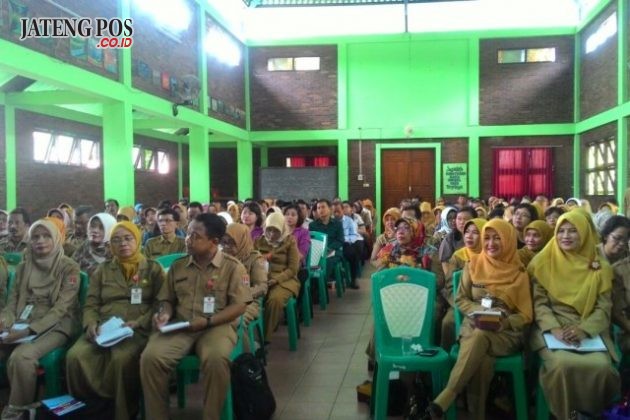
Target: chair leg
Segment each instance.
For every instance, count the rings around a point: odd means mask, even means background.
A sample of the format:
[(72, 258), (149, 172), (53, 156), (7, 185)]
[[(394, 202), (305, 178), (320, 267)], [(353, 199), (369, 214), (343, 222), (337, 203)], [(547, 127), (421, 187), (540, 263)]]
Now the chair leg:
[(231, 384), (228, 388), (228, 390), (224, 404), (222, 410), (220, 419), (223, 420), (233, 420), (234, 416), (233, 415), (233, 404), (232, 397)]
[(296, 351), (297, 349), (298, 330), (297, 319), (297, 308), (296, 310), (297, 303), (295, 298), (291, 297), (287, 303), (286, 310), (286, 314), (288, 326), (289, 340), (289, 347), (290, 351)]
[(536, 402), (536, 420), (549, 420), (549, 410), (548, 405), (541, 386), (537, 378)]
[(61, 395), (61, 380), (60, 363), (54, 363), (46, 367), (44, 372), (45, 378), (45, 397), (49, 398)]
[(337, 297), (343, 297), (344, 289), (344, 281), (345, 281), (342, 276), (341, 269), (341, 264), (339, 263), (335, 265), (334, 273), (335, 271), (335, 285)]
[(525, 381), (524, 373), (522, 369), (517, 369), (517, 371), (513, 372), (513, 380), (514, 396), (516, 407), (517, 420), (527, 420), (529, 416), (528, 417), (527, 391)]
[(373, 383), (372, 399), (375, 399), (374, 416), (374, 420), (385, 420), (387, 417), (388, 395), (389, 387), (389, 369), (385, 368), (381, 365), (379, 375)]
[(328, 296), (326, 280), (324, 276), (320, 275), (321, 276), (317, 278), (319, 290), (319, 301), (320, 309), (325, 310), (326, 310), (327, 306), (327, 302)]
[(177, 398), (178, 408), (186, 408), (186, 386), (190, 379), (189, 377), (190, 373), (188, 371), (176, 372), (177, 390)]
[(311, 321), (312, 317), (311, 312), (311, 304), (310, 287), (306, 287), (302, 295), (301, 310), (303, 322), (306, 327), (311, 326)]

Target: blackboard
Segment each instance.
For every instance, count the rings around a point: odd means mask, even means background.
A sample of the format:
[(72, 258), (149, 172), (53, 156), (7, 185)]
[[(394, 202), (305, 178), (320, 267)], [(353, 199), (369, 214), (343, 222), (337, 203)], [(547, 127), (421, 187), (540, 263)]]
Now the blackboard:
[(272, 167), (270, 168), (260, 168), (260, 190), (261, 198), (275, 198), (287, 201), (301, 199), (308, 201), (314, 198), (326, 198), (330, 200), (337, 196), (337, 167), (320, 167), (290, 168)]

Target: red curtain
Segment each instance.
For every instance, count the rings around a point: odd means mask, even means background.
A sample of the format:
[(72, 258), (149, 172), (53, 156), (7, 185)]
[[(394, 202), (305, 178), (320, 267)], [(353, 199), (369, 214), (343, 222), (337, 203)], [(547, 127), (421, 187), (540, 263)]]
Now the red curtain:
[(306, 157), (295, 156), (293, 157), (288, 157), (289, 163), (288, 167), (294, 168), (299, 167), (305, 167), (306, 165)]
[(330, 166), (330, 157), (326, 156), (317, 156), (313, 158), (313, 166), (318, 167), (326, 167)]
[(495, 149), (493, 157), (494, 161), (493, 170), (493, 195), (509, 199), (514, 197), (518, 198), (527, 195), (533, 198), (537, 195), (544, 195), (550, 198), (553, 194), (553, 181), (552, 148), (507, 148), (505, 149)]

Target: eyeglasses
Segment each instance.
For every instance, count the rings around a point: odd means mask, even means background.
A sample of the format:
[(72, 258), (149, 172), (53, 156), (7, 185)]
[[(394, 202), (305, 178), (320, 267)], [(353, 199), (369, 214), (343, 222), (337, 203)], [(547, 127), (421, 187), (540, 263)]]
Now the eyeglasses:
[(515, 212), (514, 215), (515, 217), (531, 219), (531, 217), (529, 213), (527, 212)]
[(409, 232), (411, 231), (411, 227), (407, 226), (400, 226), (395, 229), (396, 232)]
[(131, 243), (135, 241), (135, 238), (132, 236), (126, 236), (122, 237), (115, 237), (110, 240), (110, 242), (114, 245), (121, 245), (123, 242), (127, 243)]
[(169, 223), (174, 222), (174, 219), (158, 219), (158, 223)]
[(625, 243), (628, 241), (628, 237), (624, 237), (616, 235), (610, 234), (607, 236), (612, 239), (614, 242), (619, 243)]

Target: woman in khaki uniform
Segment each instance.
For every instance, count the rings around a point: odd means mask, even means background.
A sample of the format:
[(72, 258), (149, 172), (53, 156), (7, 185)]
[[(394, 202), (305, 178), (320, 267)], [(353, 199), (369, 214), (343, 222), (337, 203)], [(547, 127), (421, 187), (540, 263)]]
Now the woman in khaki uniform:
[(442, 295), (449, 305), (442, 320), (441, 327), (440, 343), (441, 347), (448, 351), (456, 341), (455, 332), (455, 328), (454, 309), (455, 303), (453, 291), (453, 273), (463, 269), (466, 263), (470, 261), (471, 255), (481, 253), (481, 231), (488, 220), (480, 218), (475, 218), (465, 223), (463, 236), (464, 246), (456, 251), (446, 265), (445, 280), (444, 288), (442, 290)]
[(247, 324), (257, 318), (259, 313), (259, 305), (258, 298), (263, 297), (267, 294), (268, 286), (266, 263), (260, 252), (254, 249), (249, 229), (245, 225), (237, 223), (230, 223), (226, 229), (226, 233), (221, 242), (223, 252), (236, 258), (244, 265), (247, 275), (243, 280), (244, 286), (250, 289), (253, 300), (247, 307), (244, 317)]
[[(597, 234), (588, 214), (578, 208), (562, 215), (559, 219), (555, 231), (555, 238), (533, 259), (528, 268), (534, 284), (534, 302), (536, 325), (531, 334), (532, 350), (537, 351), (542, 361), (539, 379), (551, 412), (559, 419), (568, 419), (573, 410), (598, 415), (620, 391), (619, 375), (611, 362), (616, 356), (609, 332), (612, 301), (611, 294), (613, 275), (611, 267), (597, 251)], [(556, 338), (571, 345), (578, 345), (583, 338), (600, 336), (610, 351), (585, 353), (561, 350), (549, 350), (545, 344), (543, 333), (551, 333)]]
[(612, 319), (614, 323), (620, 327), (620, 331), (618, 335), (618, 339), (621, 349), (624, 354), (630, 354), (630, 256), (619, 261), (613, 265), (614, 275), (612, 298), (613, 302), (612, 313)]
[(473, 254), (464, 268), (456, 299), (457, 306), (465, 315), (475, 311), (493, 310), (501, 312), (501, 316), (493, 322), (486, 324), (478, 317), (466, 319), (461, 326), (459, 355), (445, 388), (431, 404), (428, 410), (431, 418), (440, 418), (464, 387), (468, 387), (467, 396), (469, 408), (472, 412), (472, 418), (485, 419), (486, 398), (493, 375), (495, 358), (511, 354), (521, 350), (524, 344), (527, 328), (533, 319), (533, 312), (529, 278), (517, 255), (517, 240), (516, 231), (505, 220), (493, 219), (482, 228), (482, 249), (480, 254)]
[(273, 333), (279, 324), (284, 308), (291, 297), (297, 297), (300, 289), (300, 284), (297, 278), (297, 274), (299, 267), (299, 252), (294, 237), (287, 231), (283, 214), (275, 212), (269, 215), (266, 220), (264, 235), (256, 240), (254, 246), (269, 261), (268, 280), (269, 290), (265, 304), (264, 321), (265, 341), (270, 342)]
[[(85, 332), (67, 353), (66, 376), (70, 393), (79, 398), (90, 398), (99, 397), (115, 400), (115, 416), (116, 420), (133, 419), (137, 416), (140, 386), (139, 363), (140, 355), (146, 344), (151, 328), (151, 318), (156, 309), (154, 303), (165, 276), (160, 264), (152, 260), (148, 260), (140, 253), (141, 233), (132, 222), (124, 221), (115, 225), (112, 231), (110, 244), (114, 258), (101, 264), (91, 278), (86, 302), (83, 312), (83, 325)], [(134, 331), (134, 335), (110, 347), (101, 347), (94, 343), (100, 332), (99, 325), (115, 316), (123, 319)]]
[(79, 265), (81, 270), (85, 272), (91, 277), (98, 265), (112, 258), (109, 244), (112, 228), (116, 223), (115, 218), (109, 214), (104, 212), (94, 215), (89, 219), (87, 233), (87, 238), (72, 255), (72, 259), (76, 261)]
[[(35, 401), (36, 393), (38, 360), (53, 349), (63, 346), (79, 330), (78, 297), (80, 279), (78, 265), (64, 254), (60, 232), (54, 223), (48, 220), (39, 220), (33, 224), (29, 230), (29, 246), (23, 262), (16, 268), (16, 283), (12, 290), (6, 307), (0, 313), (0, 329), (10, 331), (0, 346), (0, 358), (7, 360), (7, 372), (10, 384), (9, 404), (2, 411), (2, 419), (16, 419), (21, 418), (24, 406)], [(16, 341), (31, 335), (37, 336), (33, 341), (16, 345)]]

